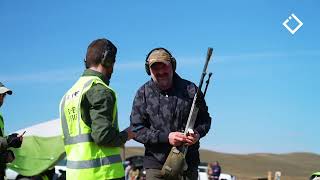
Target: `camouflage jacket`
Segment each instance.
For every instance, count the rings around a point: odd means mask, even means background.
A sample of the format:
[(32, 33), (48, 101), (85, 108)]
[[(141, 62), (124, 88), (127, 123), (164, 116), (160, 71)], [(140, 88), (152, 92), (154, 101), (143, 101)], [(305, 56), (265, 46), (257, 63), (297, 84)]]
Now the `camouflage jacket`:
[[(168, 136), (170, 132), (180, 131), (184, 130), (197, 86), (191, 82), (183, 79), (174, 73), (173, 86), (169, 91), (161, 91), (152, 80), (149, 81), (139, 88), (134, 99), (131, 115), (131, 124), (134, 126), (141, 125), (145, 126), (137, 134), (136, 140), (144, 144), (145, 148), (144, 167), (149, 168), (161, 169), (169, 153), (172, 146), (169, 143)], [(199, 132), (201, 138), (210, 130), (211, 120), (205, 100), (201, 96), (200, 107), (194, 129)], [(199, 161), (199, 154), (198, 150), (200, 145), (199, 142), (190, 147), (186, 157), (189, 168), (197, 168)]]

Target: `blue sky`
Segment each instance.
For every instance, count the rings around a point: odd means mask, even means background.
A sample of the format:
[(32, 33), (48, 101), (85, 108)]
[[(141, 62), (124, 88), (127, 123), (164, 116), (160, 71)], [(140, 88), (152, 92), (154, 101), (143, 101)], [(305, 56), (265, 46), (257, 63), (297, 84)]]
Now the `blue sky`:
[[(6, 104), (0, 109), (5, 118), (6, 130), (9, 132), (35, 124), (57, 118), (59, 101), (68, 88), (78, 79), (84, 69), (83, 62), (87, 46), (92, 40), (103, 37), (110, 39), (118, 46), (117, 64), (110, 84), (118, 93), (119, 118), (121, 130), (129, 125), (129, 118), (132, 103), (136, 90), (149, 78), (144, 71), (144, 62), (146, 54), (153, 48), (161, 46), (170, 50), (177, 60), (177, 72), (182, 76), (198, 84), (208, 46), (214, 48), (214, 55), (208, 69), (213, 75), (206, 98), (213, 120), (210, 133), (201, 140), (202, 148), (223, 152), (236, 153), (252, 153), (261, 152), (282, 153), (302, 151), (320, 154), (317, 132), (320, 126), (320, 84), (318, 79), (320, 75), (320, 39), (319, 32), (320, 4), (317, 0), (267, 1), (215, 1), (211, 0), (195, 1), (123, 1), (119, 0), (101, 1), (11, 1), (0, 1), (0, 46), (1, 62), (0, 81), (13, 90), (14, 95), (6, 97)], [(293, 35), (282, 26), (283, 21), (289, 17), (293, 13), (305, 24)], [(297, 24), (290, 20), (289, 25), (293, 27)]]

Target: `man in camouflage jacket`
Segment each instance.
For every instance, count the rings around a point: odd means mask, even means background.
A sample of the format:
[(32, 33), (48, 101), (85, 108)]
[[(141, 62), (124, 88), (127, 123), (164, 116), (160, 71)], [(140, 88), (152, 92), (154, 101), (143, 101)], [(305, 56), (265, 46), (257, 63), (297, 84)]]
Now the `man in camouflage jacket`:
[(199, 99), (200, 107), (194, 128), (195, 133), (187, 136), (182, 133), (186, 125), (193, 98), (197, 90), (197, 86), (193, 83), (180, 77), (175, 71), (176, 65), (176, 61), (169, 51), (163, 48), (155, 48), (147, 55), (145, 67), (148, 75), (151, 75), (151, 79), (139, 88), (134, 99), (131, 115), (131, 123), (134, 127), (143, 126), (137, 133), (135, 140), (144, 144), (145, 148), (144, 167), (146, 170), (147, 179), (165, 179), (161, 174), (161, 169), (169, 153), (172, 146), (179, 146), (183, 144), (189, 146), (186, 160), (188, 167), (187, 171), (183, 174), (184, 179), (189, 179), (194, 180), (198, 179), (198, 172), (197, 172), (199, 161), (199, 139), (205, 136), (209, 131), (211, 124), (211, 119), (203, 95)]

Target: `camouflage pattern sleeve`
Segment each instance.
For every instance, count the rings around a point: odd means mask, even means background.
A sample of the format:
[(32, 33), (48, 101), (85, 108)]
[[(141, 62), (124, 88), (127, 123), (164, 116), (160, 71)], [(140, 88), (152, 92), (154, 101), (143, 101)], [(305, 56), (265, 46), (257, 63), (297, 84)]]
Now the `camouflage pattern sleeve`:
[(204, 137), (208, 132), (210, 128), (211, 124), (211, 118), (209, 113), (208, 112), (208, 107), (202, 93), (201, 93), (199, 101), (198, 100), (199, 106), (199, 110), (196, 122), (195, 123), (195, 127), (194, 129), (200, 134), (200, 138)]
[(147, 106), (145, 98), (145, 89), (143, 85), (137, 92), (134, 99), (130, 118), (131, 124), (134, 127), (141, 125), (145, 127), (138, 131), (135, 140), (143, 144), (156, 144), (160, 142), (159, 139), (160, 131), (151, 128), (150, 120), (149, 115), (147, 111)]

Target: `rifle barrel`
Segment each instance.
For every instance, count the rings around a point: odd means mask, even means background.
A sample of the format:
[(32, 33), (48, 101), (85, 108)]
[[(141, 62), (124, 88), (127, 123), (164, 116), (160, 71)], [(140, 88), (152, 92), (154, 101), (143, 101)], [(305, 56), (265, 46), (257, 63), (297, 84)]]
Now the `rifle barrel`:
[(214, 49), (209, 47), (208, 49), (205, 63), (201, 76), (198, 88), (201, 90), (203, 82), (204, 77), (205, 77), (208, 65), (209, 62), (212, 55), (213, 50)]
[(204, 97), (205, 97), (209, 83), (210, 83), (210, 79), (212, 75), (212, 72), (210, 72), (207, 80), (206, 81), (206, 86), (204, 92)]
[(189, 129), (193, 129), (196, 119), (198, 113), (199, 107), (197, 107), (196, 102), (198, 97), (199, 97), (201, 90), (204, 79), (204, 78), (206, 74), (207, 67), (211, 57), (213, 49), (212, 48), (208, 48), (207, 56), (206, 59), (203, 71), (201, 75), (201, 77), (197, 91), (195, 95), (194, 96), (191, 108), (189, 114), (185, 129), (184, 134), (186, 134), (188, 130)]

